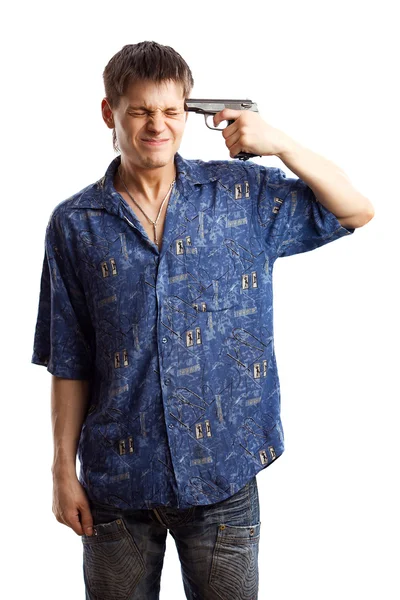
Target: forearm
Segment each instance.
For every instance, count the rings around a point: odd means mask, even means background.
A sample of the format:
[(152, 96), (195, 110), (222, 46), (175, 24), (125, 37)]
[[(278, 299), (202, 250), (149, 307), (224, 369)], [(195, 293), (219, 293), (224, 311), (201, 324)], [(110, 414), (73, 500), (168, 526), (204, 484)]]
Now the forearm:
[(286, 142), (283, 150), (277, 154), (287, 167), (307, 184), (313, 191), (319, 202), (339, 218), (347, 218), (357, 215), (369, 215), (374, 213), (374, 208), (370, 201), (353, 186), (349, 178), (335, 163), (305, 147), (287, 136)]
[(74, 380), (52, 376), (51, 401), (51, 413), (54, 447), (54, 455), (52, 469), (53, 476), (67, 475), (76, 474), (76, 455), (81, 431), (88, 407), (90, 386), (90, 380)]

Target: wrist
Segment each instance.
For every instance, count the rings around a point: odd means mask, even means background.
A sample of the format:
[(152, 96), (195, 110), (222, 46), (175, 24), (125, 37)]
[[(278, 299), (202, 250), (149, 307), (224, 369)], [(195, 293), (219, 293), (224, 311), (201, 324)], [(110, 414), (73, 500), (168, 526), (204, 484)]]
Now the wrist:
[(54, 478), (67, 477), (76, 476), (76, 460), (72, 458), (68, 458), (64, 456), (65, 457), (56, 457), (53, 461), (51, 468), (51, 472)]
[(66, 479), (77, 478), (77, 474), (74, 466), (65, 467), (67, 466), (55, 466), (53, 465), (51, 469), (53, 480), (59, 480)]
[(280, 132), (281, 136), (280, 141), (280, 149), (276, 154), (283, 162), (289, 156), (296, 152), (300, 148), (300, 144), (283, 132)]

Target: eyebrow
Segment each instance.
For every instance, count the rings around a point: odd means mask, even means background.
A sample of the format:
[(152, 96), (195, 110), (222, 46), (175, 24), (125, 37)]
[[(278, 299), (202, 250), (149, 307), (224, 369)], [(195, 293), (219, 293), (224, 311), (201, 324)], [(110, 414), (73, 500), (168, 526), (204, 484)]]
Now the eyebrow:
[[(139, 106), (129, 105), (127, 108), (127, 110), (131, 109), (136, 110), (142, 110), (152, 112), (150, 111), (152, 110), (145, 106)], [(178, 109), (183, 107), (177, 107), (173, 106), (175, 107), (169, 107), (163, 110), (180, 110)]]

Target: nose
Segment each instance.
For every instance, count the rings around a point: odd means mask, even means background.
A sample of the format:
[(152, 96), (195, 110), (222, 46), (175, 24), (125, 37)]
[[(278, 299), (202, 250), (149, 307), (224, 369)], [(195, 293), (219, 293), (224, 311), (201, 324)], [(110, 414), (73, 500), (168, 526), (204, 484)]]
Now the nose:
[(147, 123), (147, 128), (151, 131), (157, 133), (161, 132), (164, 130), (165, 126), (164, 118), (163, 114), (159, 111), (156, 111), (156, 112), (150, 115), (149, 116)]

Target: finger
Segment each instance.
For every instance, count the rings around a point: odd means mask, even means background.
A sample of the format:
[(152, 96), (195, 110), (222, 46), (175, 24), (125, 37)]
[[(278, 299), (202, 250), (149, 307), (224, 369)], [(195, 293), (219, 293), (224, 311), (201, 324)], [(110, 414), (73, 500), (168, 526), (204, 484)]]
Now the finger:
[(225, 139), (227, 139), (238, 132), (239, 131), (239, 127), (236, 120), (234, 122), (229, 125), (228, 125), (222, 130), (222, 134)]
[(84, 531), (82, 527), (82, 525), (80, 517), (80, 513), (78, 508), (77, 508), (69, 515), (68, 524), (75, 532), (78, 535), (83, 535)]
[(93, 517), (88, 504), (83, 506), (80, 509), (80, 519), (82, 530), (83, 533), (87, 535), (93, 535)]
[(74, 510), (72, 513), (70, 510), (62, 511), (60, 510), (56, 515), (57, 521), (73, 529), (78, 535), (81, 528), (79, 518), (79, 513), (77, 516)]
[(246, 151), (244, 147), (243, 149), (243, 144), (239, 141), (238, 143), (234, 144), (229, 148), (230, 152), (230, 157), (233, 158), (242, 151)]
[(69, 526), (67, 522), (66, 521), (64, 513), (60, 511), (57, 511), (53, 510), (53, 512), (56, 518), (56, 520), (62, 524)]
[(59, 504), (53, 496), (52, 511), (56, 519), (56, 520), (62, 524), (67, 525), (65, 518), (65, 514), (63, 510), (61, 508)]
[(226, 137), (225, 143), (226, 145), (230, 150), (233, 145), (238, 143), (241, 137), (241, 134), (239, 130), (236, 130), (232, 135), (227, 138)]
[[(221, 115), (223, 111), (219, 111), (221, 112), (215, 114), (213, 117), (214, 126), (216, 127), (222, 122), (226, 120), (226, 119), (221, 117)], [(222, 130), (223, 132), (228, 126), (228, 125)]]
[(223, 110), (219, 112), (214, 115), (214, 126), (217, 127), (220, 122), (224, 120), (235, 120), (240, 116), (241, 112), (241, 111), (230, 109), (223, 109)]

